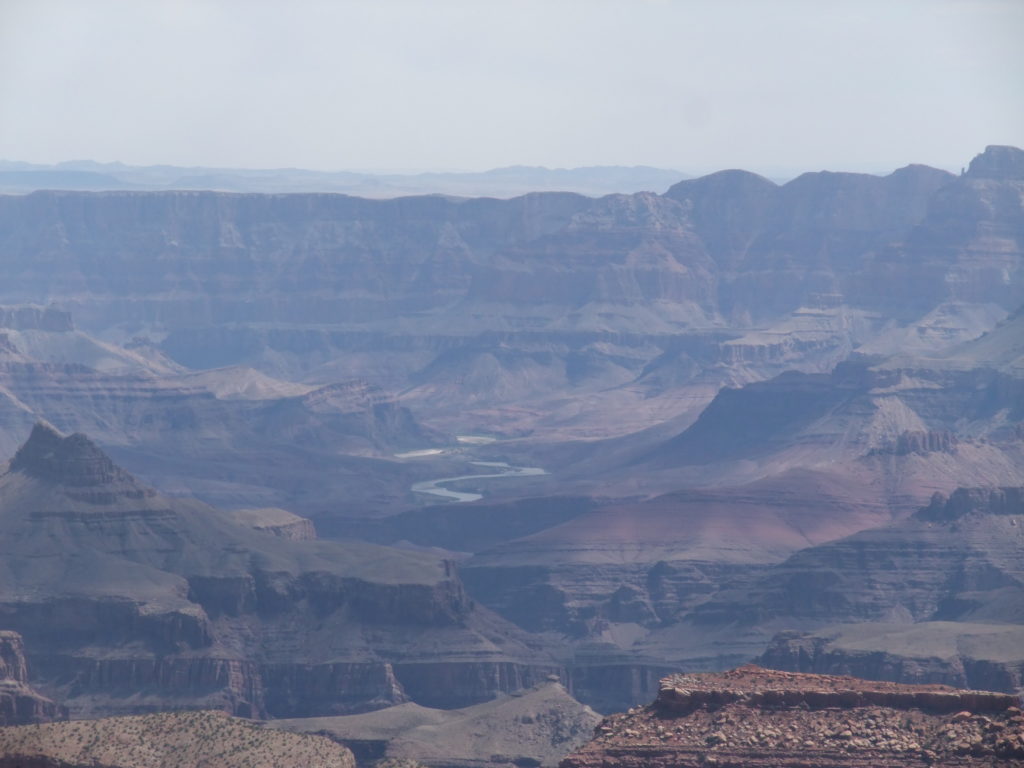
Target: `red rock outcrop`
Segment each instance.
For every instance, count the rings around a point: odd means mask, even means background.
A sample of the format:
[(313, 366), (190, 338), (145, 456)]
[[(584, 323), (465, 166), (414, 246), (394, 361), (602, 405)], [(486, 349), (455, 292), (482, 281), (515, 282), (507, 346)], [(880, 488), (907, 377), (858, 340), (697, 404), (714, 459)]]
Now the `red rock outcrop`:
[(607, 718), (595, 730), (595, 739), (560, 763), (561, 768), (614, 768), (714, 766), (736, 768), (825, 768), (904, 766), (1018, 766), (1024, 764), (1024, 715), (1015, 696), (988, 692), (962, 691), (943, 686), (912, 686), (864, 681), (856, 678), (770, 671), (751, 665), (720, 674), (675, 675), (664, 679), (654, 704)]

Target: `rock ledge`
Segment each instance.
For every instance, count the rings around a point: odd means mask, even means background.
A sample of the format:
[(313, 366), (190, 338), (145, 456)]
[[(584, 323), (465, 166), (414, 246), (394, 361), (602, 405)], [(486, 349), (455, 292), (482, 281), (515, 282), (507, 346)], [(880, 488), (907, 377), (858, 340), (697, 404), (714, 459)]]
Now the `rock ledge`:
[(960, 690), (938, 685), (910, 686), (845, 677), (771, 671), (748, 665), (722, 674), (674, 675), (664, 679), (654, 704), (602, 720), (589, 744), (560, 762), (561, 768), (610, 768), (726, 766), (794, 768), (916, 766), (1019, 766), (1024, 764), (1024, 717), (1016, 697), (1006, 694)]

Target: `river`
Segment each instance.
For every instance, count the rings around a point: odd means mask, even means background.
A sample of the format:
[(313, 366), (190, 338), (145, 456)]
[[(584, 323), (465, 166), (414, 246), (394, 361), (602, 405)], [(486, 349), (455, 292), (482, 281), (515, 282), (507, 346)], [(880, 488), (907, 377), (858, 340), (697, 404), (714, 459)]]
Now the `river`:
[[(461, 481), (493, 478), (534, 476), (548, 474), (543, 468), (514, 466), (504, 462), (474, 461), (470, 464), (492, 471), (476, 474), (447, 477), (417, 482), (410, 487), (413, 492), (433, 496), (455, 502), (467, 502), (480, 500), (484, 496), (478, 493), (459, 491), (444, 487), (444, 485)], [(482, 445), (494, 442), (493, 438), (488, 438), (477, 436), (458, 436), (459, 443), (470, 445)], [(420, 451), (411, 451), (404, 454), (399, 454), (397, 458), (412, 458), (423, 457), (440, 453), (436, 448)]]

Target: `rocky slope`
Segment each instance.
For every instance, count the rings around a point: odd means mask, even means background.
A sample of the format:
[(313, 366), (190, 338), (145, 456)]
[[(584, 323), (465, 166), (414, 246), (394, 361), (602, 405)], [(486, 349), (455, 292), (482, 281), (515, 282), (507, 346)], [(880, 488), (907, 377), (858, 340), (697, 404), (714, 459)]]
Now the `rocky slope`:
[(561, 762), (561, 768), (621, 768), (661, 766), (677, 768), (706, 765), (737, 766), (865, 766), (1012, 766), (1024, 762), (1024, 720), (1017, 697), (1002, 694), (956, 690), (942, 686), (903, 686), (890, 683), (873, 683), (853, 678), (768, 671), (750, 666), (719, 674), (676, 675), (663, 680), (656, 700), (649, 706), (607, 718), (597, 727), (593, 741)]
[(559, 683), (547, 682), (530, 690), (460, 710), (435, 710), (408, 703), (370, 713), (338, 717), (271, 721), (270, 727), (328, 735), (350, 748), (360, 761), (368, 764), (379, 759), (408, 760), (430, 766), (459, 766), (463, 768), (510, 768), (526, 766), (554, 766), (563, 755), (584, 744), (601, 717), (573, 699)]
[(353, 756), (346, 748), (323, 737), (270, 730), (250, 721), (230, 717), (221, 712), (200, 711), (110, 718), (28, 726), (0, 728), (0, 768), (194, 768), (198, 766), (217, 766), (221, 768), (355, 768)]
[(65, 712), (56, 704), (30, 688), (23, 641), (19, 633), (8, 631), (0, 631), (0, 726), (45, 722), (61, 718)]
[(411, 699), (429, 705), (462, 706), (537, 682), (554, 669), (542, 649), (468, 599), (451, 563), (433, 555), (399, 551), (362, 543), (307, 540), (310, 534), (280, 536), (271, 513), (226, 513), (193, 500), (168, 498), (138, 483), (83, 435), (66, 436), (39, 424), (0, 477), (0, 614), (4, 626), (25, 635), (36, 687), (67, 704), (74, 716), (207, 706), (249, 716), (332, 714), (370, 709)]

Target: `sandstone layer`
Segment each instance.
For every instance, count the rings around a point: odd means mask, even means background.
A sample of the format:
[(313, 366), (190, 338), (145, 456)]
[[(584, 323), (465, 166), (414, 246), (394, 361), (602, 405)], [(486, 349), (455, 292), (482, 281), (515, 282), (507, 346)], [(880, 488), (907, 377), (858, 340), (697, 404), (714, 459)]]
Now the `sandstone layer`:
[(0, 289), (0, 302), (54, 304), (74, 313), (84, 330), (112, 341), (136, 340), (195, 370), (247, 365), (273, 375), (316, 383), (356, 377), (404, 394), (404, 401), (449, 427), (588, 438), (630, 433), (672, 417), (693, 418), (720, 387), (764, 379), (790, 369), (825, 372), (859, 346), (881, 354), (911, 347), (924, 352), (977, 336), (1024, 302), (1021, 274), (1020, 149), (991, 146), (962, 178), (923, 166), (907, 166), (887, 176), (811, 172), (781, 186), (749, 172), (728, 171), (676, 184), (664, 194), (641, 193), (593, 199), (566, 193), (536, 193), (509, 200), (421, 197), (376, 201), (337, 195), (243, 195), (206, 192), (39, 192), (0, 200), (0, 244), (9, 278)]
[(657, 699), (651, 705), (605, 719), (596, 729), (594, 741), (561, 762), (561, 768), (629, 768), (643, 766), (785, 766), (793, 768), (863, 766), (1013, 766), (1024, 762), (1024, 719), (1017, 696), (975, 691), (960, 691), (943, 686), (915, 686), (868, 682), (854, 678), (779, 672), (749, 666), (719, 674), (674, 675), (662, 681)]

